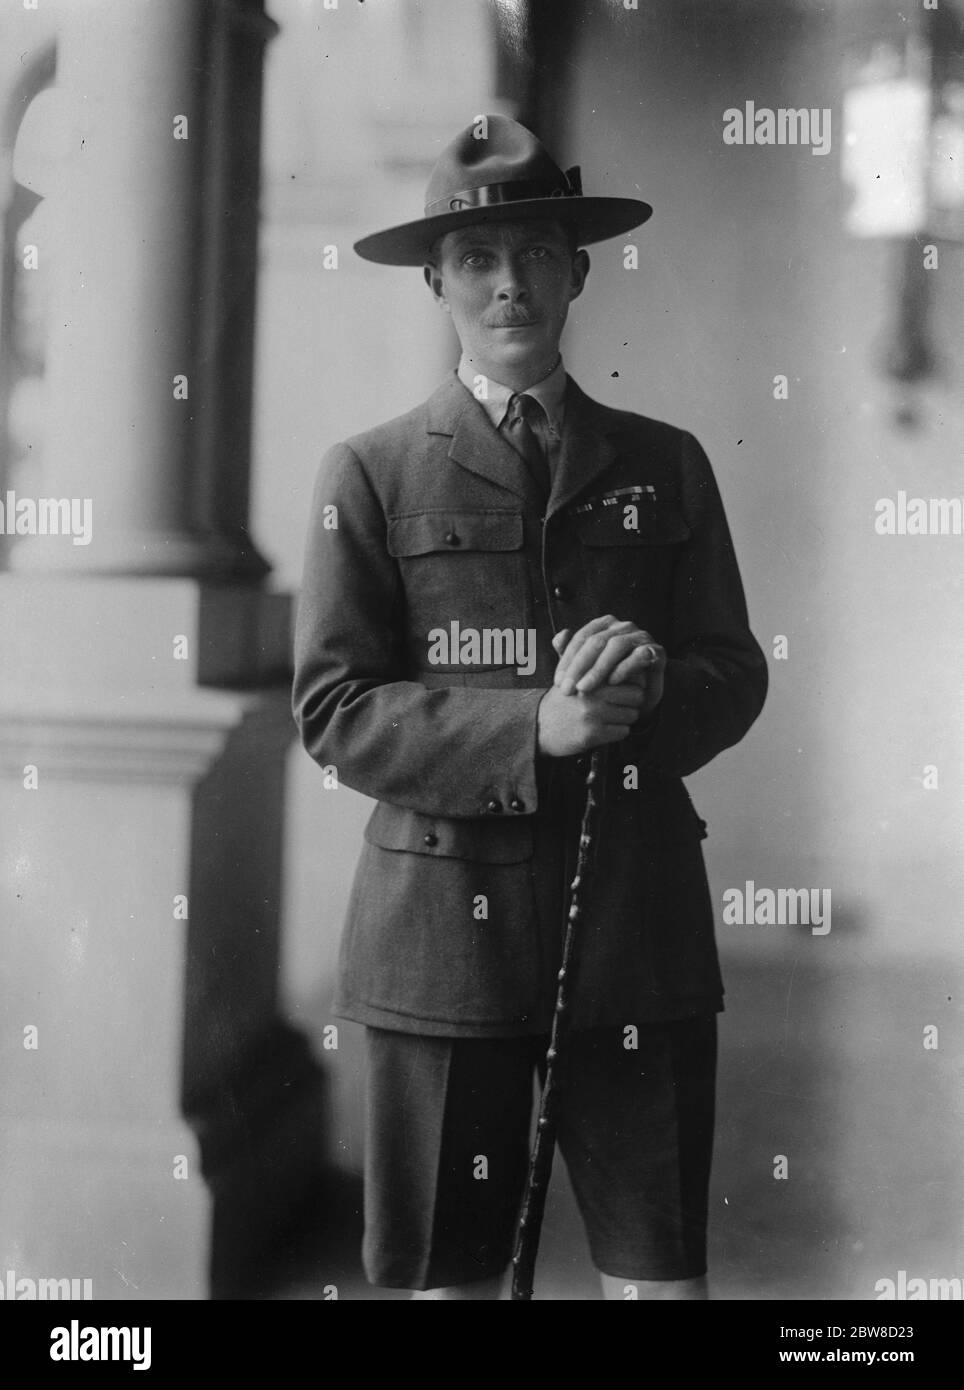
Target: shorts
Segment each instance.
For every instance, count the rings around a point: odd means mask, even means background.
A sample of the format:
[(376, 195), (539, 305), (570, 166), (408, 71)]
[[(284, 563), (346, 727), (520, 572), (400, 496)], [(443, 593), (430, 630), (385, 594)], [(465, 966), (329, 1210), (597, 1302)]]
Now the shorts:
[[(543, 1076), (547, 1037), (480, 1039), (425, 1036), (368, 1028), (368, 1086), (363, 1263), (370, 1284), (418, 1290), (465, 1283), (501, 1275), (512, 1258), (516, 1222), (528, 1168), (534, 1073)], [(587, 1233), (592, 1261), (602, 1273), (631, 1280), (692, 1279), (705, 1273), (707, 1203), (713, 1139), (716, 1060), (716, 1014), (638, 1026), (638, 1048), (632, 1049), (622, 1026), (570, 1034), (559, 1099), (557, 1137)]]

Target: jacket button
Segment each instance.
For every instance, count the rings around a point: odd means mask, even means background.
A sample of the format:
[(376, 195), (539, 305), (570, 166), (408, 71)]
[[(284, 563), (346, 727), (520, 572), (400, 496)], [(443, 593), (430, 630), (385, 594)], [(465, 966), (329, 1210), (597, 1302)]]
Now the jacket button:
[(568, 600), (570, 596), (570, 591), (565, 585), (555, 585), (552, 591), (554, 596), (557, 600), (564, 601)]
[(521, 812), (525, 810), (525, 805), (524, 801), (517, 797), (515, 797), (510, 802), (510, 809), (516, 812)]
[(423, 838), (425, 845), (429, 847), (435, 847), (438, 842), (438, 837), (432, 832), (426, 834)]
[(492, 814), (496, 814), (501, 813), (503, 809), (502, 804), (498, 799), (492, 799), (487, 804), (486, 811)]
[(445, 543), (454, 546), (458, 546), (461, 542), (460, 537), (454, 530), (450, 530), (444, 537)]

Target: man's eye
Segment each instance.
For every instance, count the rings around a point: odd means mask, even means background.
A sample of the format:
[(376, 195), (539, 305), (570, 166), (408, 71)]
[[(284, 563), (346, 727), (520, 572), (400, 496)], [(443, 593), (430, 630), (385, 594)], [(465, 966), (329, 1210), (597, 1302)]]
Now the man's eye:
[(541, 246), (534, 246), (527, 249), (527, 254), (530, 258), (541, 259), (548, 255), (548, 248)]
[(463, 263), (472, 268), (476, 268), (487, 263), (488, 257), (483, 253), (467, 253), (463, 258)]

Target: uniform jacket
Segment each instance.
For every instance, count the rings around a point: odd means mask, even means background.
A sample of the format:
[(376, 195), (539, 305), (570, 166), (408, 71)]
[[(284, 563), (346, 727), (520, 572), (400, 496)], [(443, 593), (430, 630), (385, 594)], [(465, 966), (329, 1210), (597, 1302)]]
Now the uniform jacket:
[[(767, 685), (766, 661), (749, 629), (743, 589), (718, 489), (706, 455), (694, 436), (664, 423), (595, 403), (568, 378), (563, 447), (546, 512), (521, 460), (454, 374), (422, 406), (329, 450), (316, 485), (297, 623), (293, 705), (305, 746), (317, 763), (336, 767), (338, 780), (378, 801), (365, 828), (341, 950), (335, 1013), (382, 1028), (461, 1036), (494, 1036), (546, 1031), (550, 1022), (588, 758), (548, 758), (537, 750), (537, 708), (556, 668), (552, 634), (609, 613), (648, 629), (668, 653), (664, 695), (653, 723), (605, 750), (593, 884), (573, 992), (573, 1026), (626, 1025), (721, 1008), (722, 989), (701, 843), (706, 831), (681, 780), (742, 738), (762, 707)], [(495, 649), (488, 665), (432, 664), (429, 633), (465, 629), (534, 629), (537, 659), (532, 674), (522, 674)]]

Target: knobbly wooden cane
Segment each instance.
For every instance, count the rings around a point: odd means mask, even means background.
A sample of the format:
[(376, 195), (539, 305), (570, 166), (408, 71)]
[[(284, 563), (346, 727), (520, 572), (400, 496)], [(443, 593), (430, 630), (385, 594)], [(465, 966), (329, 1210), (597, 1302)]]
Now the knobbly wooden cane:
[(556, 1140), (557, 1120), (557, 1070), (568, 1039), (569, 987), (571, 983), (579, 928), (588, 898), (590, 870), (598, 812), (597, 787), (601, 770), (601, 748), (592, 752), (585, 781), (586, 795), (581, 824), (576, 869), (570, 888), (570, 900), (560, 969), (557, 976), (558, 986), (535, 1139), (531, 1154), (513, 1258), (512, 1302), (532, 1300), (533, 1279)]

